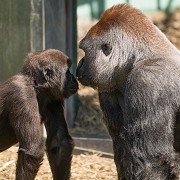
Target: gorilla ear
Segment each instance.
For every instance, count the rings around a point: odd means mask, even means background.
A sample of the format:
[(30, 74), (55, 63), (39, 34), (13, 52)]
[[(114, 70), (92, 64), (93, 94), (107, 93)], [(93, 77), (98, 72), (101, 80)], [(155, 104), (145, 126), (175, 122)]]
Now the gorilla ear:
[(47, 82), (51, 77), (52, 79), (53, 73), (53, 71), (51, 69), (47, 68), (45, 68), (44, 70), (43, 68), (43, 73), (44, 77), (46, 80)]
[(46, 87), (47, 85), (47, 84), (52, 77), (53, 73), (53, 71), (51, 69), (47, 68), (43, 68), (43, 69), (36, 71), (34, 75), (34, 82), (37, 87), (39, 86), (40, 87)]

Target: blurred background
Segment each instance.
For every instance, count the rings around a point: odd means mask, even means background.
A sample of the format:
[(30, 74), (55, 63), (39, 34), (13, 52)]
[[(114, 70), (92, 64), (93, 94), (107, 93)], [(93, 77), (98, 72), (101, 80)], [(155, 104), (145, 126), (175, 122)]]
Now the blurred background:
[[(103, 12), (108, 8), (119, 3), (128, 3), (140, 9), (151, 18), (155, 25), (159, 27), (176, 47), (180, 50), (180, 0), (153, 0), (149, 1), (139, 0), (0, 0), (0, 82), (4, 81), (19, 70), (28, 52), (41, 50), (49, 48), (55, 48), (64, 52), (72, 59), (73, 63), (71, 71), (75, 74), (76, 67), (79, 60), (83, 57), (84, 53), (78, 48), (78, 44), (88, 31), (98, 20)], [(72, 179), (116, 179), (116, 170), (112, 158), (113, 156), (111, 140), (105, 127), (102, 121), (102, 113), (100, 109), (97, 91), (81, 85), (77, 94), (66, 101), (65, 113), (70, 132), (75, 140), (76, 148), (75, 154), (73, 158), (72, 171)], [(0, 154), (0, 180), (14, 179), (15, 165), (16, 157), (17, 147), (14, 147)], [(41, 180), (52, 179), (48, 163), (46, 157), (36, 179)]]

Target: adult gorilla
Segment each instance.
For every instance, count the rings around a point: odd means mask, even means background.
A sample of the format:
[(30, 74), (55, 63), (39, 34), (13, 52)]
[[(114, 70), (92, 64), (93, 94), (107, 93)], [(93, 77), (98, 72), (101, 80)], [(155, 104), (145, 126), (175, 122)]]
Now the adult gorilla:
[(113, 141), (114, 157), (117, 168), (119, 179), (134, 180), (163, 180), (178, 179), (180, 172), (180, 160), (179, 156), (180, 148), (180, 119), (178, 115), (180, 108), (180, 53), (146, 16), (136, 9), (126, 4), (117, 5), (105, 11), (98, 23), (92, 27), (80, 43), (80, 48), (84, 50), (85, 55), (80, 62), (77, 69), (77, 76), (80, 82), (84, 85), (90, 86), (98, 89), (101, 108), (104, 114), (104, 121), (108, 129)]

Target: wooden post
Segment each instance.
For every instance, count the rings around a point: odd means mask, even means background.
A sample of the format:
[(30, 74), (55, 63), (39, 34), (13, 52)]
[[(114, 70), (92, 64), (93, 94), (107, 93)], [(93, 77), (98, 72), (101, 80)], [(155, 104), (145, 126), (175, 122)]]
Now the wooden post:
[(45, 49), (49, 48), (53, 48), (58, 49), (66, 53), (66, 21), (65, 4), (65, 0), (44, 0), (45, 16)]
[[(75, 76), (77, 64), (77, 16), (76, 14), (77, 4), (76, 0), (67, 0), (66, 3), (66, 18), (67, 16), (66, 22), (67, 20), (66, 26), (66, 30), (67, 34), (66, 39), (67, 44), (66, 45), (66, 52), (71, 59), (73, 63), (71, 69), (72, 72)], [(79, 96), (75, 95), (69, 98), (66, 103), (66, 118), (68, 121), (69, 128), (70, 127), (72, 127), (74, 123), (75, 118), (77, 114), (78, 108), (78, 97)]]
[[(55, 48), (60, 50), (67, 54), (73, 61), (72, 71), (75, 73), (76, 65), (76, 12), (76, 5), (75, 0), (44, 0), (45, 10), (45, 48)], [(77, 98), (76, 96), (72, 96), (66, 101), (65, 106), (65, 114), (68, 126), (72, 127), (74, 119), (76, 114), (77, 108), (75, 108), (75, 104), (77, 103)]]

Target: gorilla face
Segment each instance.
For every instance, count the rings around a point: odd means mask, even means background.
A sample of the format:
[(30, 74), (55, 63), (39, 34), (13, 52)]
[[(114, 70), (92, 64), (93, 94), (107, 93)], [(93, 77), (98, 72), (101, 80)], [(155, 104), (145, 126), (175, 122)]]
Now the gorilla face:
[(78, 79), (83, 85), (90, 86), (96, 88), (100, 91), (111, 91), (115, 89), (121, 85), (122, 87), (127, 76), (127, 72), (132, 65), (131, 60), (133, 56), (133, 43), (129, 43), (129, 45), (123, 42), (131, 42), (131, 39), (124, 33), (117, 28), (113, 28), (103, 33), (102, 34), (98, 32), (99, 35), (95, 36), (91, 33), (94, 33), (95, 25), (88, 33), (85, 37), (80, 43), (79, 47), (85, 52), (85, 56), (79, 62), (76, 75), (77, 75)]
[[(100, 91), (111, 91), (118, 88), (123, 88), (129, 72), (133, 69), (134, 63), (139, 61), (143, 59), (150, 59), (159, 54), (160, 48), (155, 42), (157, 39), (162, 42), (163, 46), (161, 47), (167, 47), (167, 45), (164, 45), (165, 40), (159, 36), (157, 30), (149, 19), (145, 17), (142, 13), (124, 5), (119, 9), (115, 7), (104, 13), (101, 17), (100, 21), (91, 28), (85, 37), (81, 41), (79, 46), (85, 53), (85, 55), (79, 63), (77, 70), (77, 76), (79, 81), (84, 85), (90, 86), (96, 88)], [(143, 31), (141, 26), (143, 23)]]
[(72, 75), (69, 69), (70, 69), (72, 63), (66, 55), (61, 52), (57, 50), (51, 49), (50, 49), (40, 52), (30, 53), (23, 68), (22, 72), (27, 75), (33, 78), (37, 92), (42, 92), (49, 96), (50, 97), (56, 99), (64, 99), (77, 92), (78, 86), (77, 80), (75, 78), (73, 74)]
[(85, 56), (81, 59), (78, 65), (77, 72), (77, 76), (79, 81), (84, 85), (90, 86), (94, 88), (96, 88), (101, 91), (108, 91), (112, 88), (116, 86), (115, 74), (118, 63), (118, 56), (116, 56), (118, 53), (117, 43), (112, 41), (112, 36), (110, 40), (108, 32), (105, 36), (101, 36), (96, 38), (91, 38), (91, 34), (89, 33), (80, 43), (80, 48), (85, 52)]

